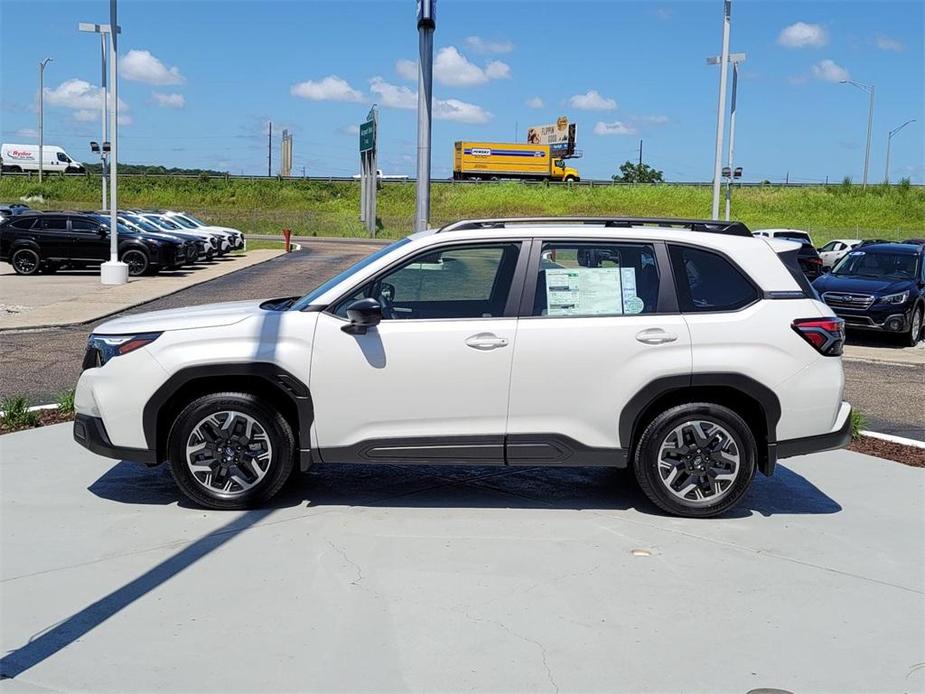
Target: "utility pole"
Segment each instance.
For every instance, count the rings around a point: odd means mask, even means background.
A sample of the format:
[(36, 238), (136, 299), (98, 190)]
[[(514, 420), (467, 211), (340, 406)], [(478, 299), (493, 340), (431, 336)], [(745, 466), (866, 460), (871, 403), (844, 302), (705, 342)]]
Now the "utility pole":
[(272, 121), (269, 121), (268, 126), (268, 161), (267, 176), (271, 178), (272, 174)]
[(890, 165), (891, 141), (894, 135), (910, 124), (917, 121), (914, 119), (907, 121), (896, 128), (888, 132), (888, 142), (886, 154), (885, 183), (889, 184), (890, 180)]
[(731, 0), (723, 0), (724, 10), (722, 47), (720, 59), (720, 83), (717, 113), (716, 139), (715, 144), (711, 219), (718, 219), (722, 168), (722, 147), (724, 138), (725, 116), (725, 106), (731, 23)]
[(643, 141), (644, 140), (640, 139), (639, 146), (639, 153), (638, 162), (640, 170), (641, 170), (642, 165), (643, 161)]
[(108, 285), (126, 284), (128, 280), (128, 266), (118, 260), (118, 181), (117, 177), (118, 161), (118, 109), (117, 36), (121, 32), (117, 20), (117, 0), (110, 0), (109, 63), (109, 76), (111, 105), (110, 118), (110, 260), (101, 266), (101, 283)]
[(849, 84), (869, 94), (869, 102), (866, 143), (865, 158), (863, 174), (863, 187), (866, 188), (868, 181), (869, 162), (871, 145), (873, 112), (874, 108), (875, 86), (861, 83), (851, 80), (842, 80), (841, 84)]
[(107, 130), (108, 109), (107, 80), (106, 75), (107, 69), (106, 36), (106, 32), (100, 32), (101, 52), (101, 72), (102, 114), (101, 145), (100, 149), (101, 157), (101, 176), (102, 198), (102, 210), (107, 210), (107, 160), (108, 156), (104, 149), (103, 144), (107, 142), (108, 128)]
[(435, 0), (417, 0), (417, 25), (419, 33), (418, 88), (418, 141), (417, 166), (415, 231), (421, 231), (427, 229), (429, 222), (430, 206), (431, 144), (432, 110), (433, 46), (433, 37), (435, 29)]
[(43, 126), (44, 87), (44, 71), (47, 64), (53, 60), (49, 57), (41, 61), (39, 66), (40, 80), (40, 91), (39, 128), (39, 183), (41, 184), (43, 180), (44, 156), (43, 141), (44, 137)]

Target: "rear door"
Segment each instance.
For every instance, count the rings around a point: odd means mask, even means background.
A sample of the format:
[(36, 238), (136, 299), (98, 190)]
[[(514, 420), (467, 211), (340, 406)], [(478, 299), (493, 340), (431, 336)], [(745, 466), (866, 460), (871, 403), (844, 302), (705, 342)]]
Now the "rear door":
[(71, 236), (68, 226), (68, 218), (64, 215), (46, 214), (41, 217), (41, 229), (39, 242), (43, 258), (68, 259), (72, 258)]
[(619, 440), (619, 416), (630, 399), (656, 378), (667, 376), (689, 377), (691, 369), (691, 348), (688, 328), (677, 308), (664, 244), (608, 240), (536, 240), (529, 266), (515, 348), (507, 432), (507, 458), (509, 463), (617, 465), (628, 442)]

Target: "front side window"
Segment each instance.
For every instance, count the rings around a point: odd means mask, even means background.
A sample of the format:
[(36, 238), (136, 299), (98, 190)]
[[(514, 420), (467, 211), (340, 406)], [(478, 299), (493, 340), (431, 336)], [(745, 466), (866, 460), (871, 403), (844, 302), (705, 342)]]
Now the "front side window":
[(99, 231), (99, 224), (89, 220), (79, 219), (72, 219), (71, 221), (72, 231), (81, 232), (87, 233)]
[(719, 254), (704, 250), (683, 246), (670, 245), (669, 249), (678, 292), (679, 305), (682, 312), (710, 312), (738, 310), (758, 300), (758, 292), (749, 280), (729, 261)]
[(70, 160), (67, 156), (62, 153), (57, 153), (57, 160), (60, 162), (66, 163), (70, 162)]
[(385, 320), (419, 319), (486, 318), (503, 316), (511, 287), (520, 247), (520, 243), (497, 243), (445, 248), (417, 255), (407, 262), (367, 283), (337, 305), (334, 314), (345, 318), (347, 308), (352, 302), (362, 298), (374, 298), (381, 304)]
[(653, 247), (645, 244), (549, 242), (543, 244), (534, 299), (533, 316), (598, 316), (631, 315), (656, 312), (659, 292), (659, 274)]

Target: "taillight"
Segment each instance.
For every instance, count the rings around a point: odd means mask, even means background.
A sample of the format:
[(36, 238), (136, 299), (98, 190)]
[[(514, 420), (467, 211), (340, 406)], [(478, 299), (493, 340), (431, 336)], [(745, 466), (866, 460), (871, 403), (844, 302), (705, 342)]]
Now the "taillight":
[(826, 356), (838, 356), (842, 354), (845, 338), (844, 320), (837, 318), (807, 318), (805, 319), (797, 319), (792, 322), (792, 328), (820, 353)]
[(821, 257), (808, 257), (807, 262), (817, 265), (822, 265), (823, 263)]

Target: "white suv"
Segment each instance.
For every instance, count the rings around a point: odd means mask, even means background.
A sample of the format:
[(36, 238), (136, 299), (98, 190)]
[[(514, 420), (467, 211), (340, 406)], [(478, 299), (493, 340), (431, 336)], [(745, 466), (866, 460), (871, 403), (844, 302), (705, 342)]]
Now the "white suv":
[(178, 485), (194, 501), (212, 508), (240, 508), (264, 502), (279, 491), (297, 464), (303, 470), (313, 463), (449, 464), (632, 467), (643, 490), (663, 510), (683, 516), (713, 516), (739, 501), (757, 470), (770, 476), (779, 458), (844, 446), (850, 437), (850, 406), (843, 401), (843, 324), (817, 296), (795, 265), (798, 243), (754, 238), (741, 223), (664, 220), (568, 218), (464, 221), (410, 236), (381, 249), (302, 297), (228, 303), (134, 315), (106, 322), (91, 336), (76, 394), (75, 440), (99, 454), (152, 464), (167, 461)]

